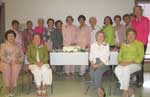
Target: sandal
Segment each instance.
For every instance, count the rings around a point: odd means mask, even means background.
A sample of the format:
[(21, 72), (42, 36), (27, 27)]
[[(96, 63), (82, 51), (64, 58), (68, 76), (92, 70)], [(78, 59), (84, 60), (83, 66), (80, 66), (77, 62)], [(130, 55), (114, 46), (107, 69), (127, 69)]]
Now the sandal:
[(42, 95), (43, 97), (47, 97), (47, 93), (46, 90), (42, 90)]
[(42, 94), (40, 90), (39, 89), (36, 93), (36, 94), (38, 97), (42, 96)]

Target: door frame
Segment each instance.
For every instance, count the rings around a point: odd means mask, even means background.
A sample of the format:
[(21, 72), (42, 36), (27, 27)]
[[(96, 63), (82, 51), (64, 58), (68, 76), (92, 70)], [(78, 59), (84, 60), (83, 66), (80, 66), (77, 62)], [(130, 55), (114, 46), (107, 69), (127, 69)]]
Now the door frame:
[(1, 2), (3, 3), (0, 5), (0, 43), (4, 42), (4, 38), (5, 28), (5, 3)]

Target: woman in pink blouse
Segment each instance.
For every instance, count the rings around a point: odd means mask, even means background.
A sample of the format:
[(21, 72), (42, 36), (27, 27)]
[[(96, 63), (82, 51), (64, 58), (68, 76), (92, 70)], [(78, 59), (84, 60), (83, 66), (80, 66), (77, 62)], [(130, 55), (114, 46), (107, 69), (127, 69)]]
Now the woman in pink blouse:
[(9, 97), (13, 97), (14, 95), (15, 88), (16, 88), (18, 76), (21, 68), (21, 65), (23, 62), (24, 57), (23, 52), (15, 40), (16, 36), (16, 34), (13, 30), (9, 30), (5, 33), (5, 37), (6, 41), (5, 43), (1, 45), (0, 55), (1, 63), (0, 61), (0, 66), (2, 73), (3, 78), (5, 83), (5, 86), (9, 94)]
[(136, 17), (134, 20), (132, 20), (131, 24), (133, 28), (137, 31), (137, 34), (136, 39), (140, 41), (144, 44), (146, 50), (146, 48), (148, 40), (149, 30), (150, 32), (149, 28), (150, 29), (149, 23), (149, 19), (146, 17), (145, 17), (142, 15), (143, 11), (142, 7), (138, 5), (134, 7), (134, 13)]
[[(64, 26), (62, 30), (63, 34), (63, 40), (64, 46), (69, 46), (76, 45), (77, 39), (77, 28), (74, 24), (73, 26), (73, 22), (74, 20), (72, 16), (67, 16), (66, 21), (67, 24)], [(74, 74), (75, 70), (75, 66), (71, 64), (72, 65), (66, 65), (65, 68), (65, 72), (67, 75), (68, 77), (70, 74)]]
[[(43, 37), (43, 36), (45, 33), (46, 32), (46, 28), (44, 26), (44, 19), (40, 18), (39, 20), (38, 18), (38, 26), (35, 27), (34, 32), (36, 33), (40, 33), (42, 37)], [(44, 40), (41, 40), (41, 44), (44, 44)]]
[[(86, 23), (85, 25), (86, 17), (84, 15), (80, 15), (78, 18), (79, 24), (80, 24), (77, 29), (78, 29), (77, 41), (77, 45), (81, 47), (83, 49), (88, 50), (90, 45), (90, 37), (91, 33), (90, 35), (91, 30), (89, 26), (88, 27)], [(86, 70), (86, 66), (81, 64), (83, 66), (80, 67), (80, 71), (79, 75), (82, 76), (84, 75)]]
[(116, 44), (119, 49), (122, 42), (123, 43), (125, 40), (125, 36), (126, 38), (125, 33), (125, 27), (122, 23), (121, 25), (121, 16), (120, 15), (116, 15), (114, 18), (115, 24), (114, 29), (115, 27), (115, 34), (116, 38), (115, 36), (116, 40)]

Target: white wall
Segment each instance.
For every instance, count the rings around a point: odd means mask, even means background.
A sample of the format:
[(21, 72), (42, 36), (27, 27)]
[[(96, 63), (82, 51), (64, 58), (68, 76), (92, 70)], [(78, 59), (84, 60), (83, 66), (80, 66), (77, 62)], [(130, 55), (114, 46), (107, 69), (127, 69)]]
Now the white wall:
[(25, 23), (28, 20), (32, 20), (34, 23), (35, 24), (37, 23), (37, 19), (42, 17), (42, 18), (46, 19), (50, 17), (54, 18), (55, 19), (62, 19), (64, 22), (67, 15), (72, 15), (75, 19), (75, 24), (79, 24), (77, 23), (77, 19), (78, 15), (83, 14), (88, 18), (91, 16), (96, 16), (98, 20), (98, 25), (99, 23), (102, 27), (104, 15), (105, 16), (108, 15), (113, 17), (114, 15), (118, 14), (123, 15), (124, 13), (128, 13), (132, 12), (132, 9), (134, 4), (134, 0), (3, 0), (6, 4), (6, 29), (10, 29), (12, 19), (18, 19), (21, 23)]

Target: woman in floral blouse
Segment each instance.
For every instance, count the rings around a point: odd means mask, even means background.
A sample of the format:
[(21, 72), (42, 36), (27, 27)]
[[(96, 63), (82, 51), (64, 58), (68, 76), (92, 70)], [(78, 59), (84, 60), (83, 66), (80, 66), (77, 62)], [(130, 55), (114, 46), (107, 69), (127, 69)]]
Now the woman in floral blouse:
[(5, 43), (1, 45), (0, 55), (1, 61), (1, 69), (2, 73), (6, 88), (7, 88), (9, 95), (9, 97), (13, 97), (15, 88), (17, 84), (17, 81), (18, 77), (21, 67), (21, 65), (23, 61), (24, 57), (23, 52), (17, 43), (15, 42), (16, 34), (13, 30), (9, 30), (5, 33), (5, 37), (6, 41)]

